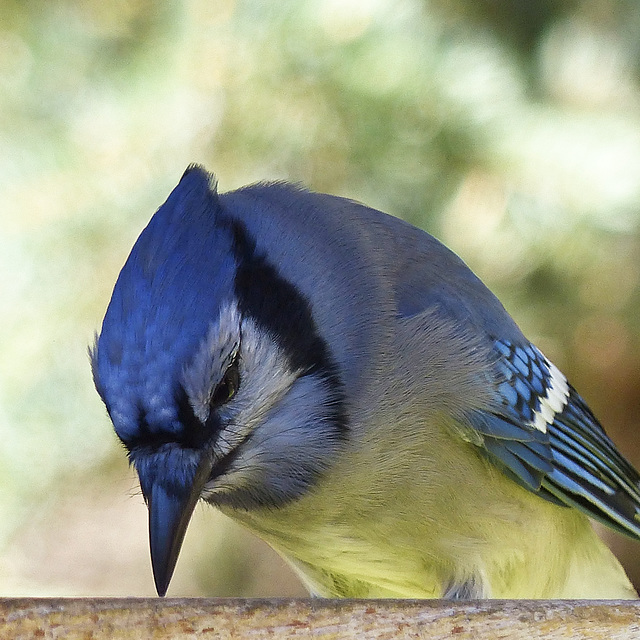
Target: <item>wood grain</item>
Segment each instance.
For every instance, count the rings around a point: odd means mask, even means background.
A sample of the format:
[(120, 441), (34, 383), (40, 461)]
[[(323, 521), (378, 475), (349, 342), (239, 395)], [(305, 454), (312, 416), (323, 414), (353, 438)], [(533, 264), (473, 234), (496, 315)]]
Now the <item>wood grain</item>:
[(340, 638), (356, 638), (366, 640), (400, 639), (497, 640), (504, 638), (515, 640), (569, 639), (574, 640), (640, 640), (640, 601), (500, 601), (496, 600), (461, 602), (450, 601), (282, 599), (275, 600), (233, 599), (139, 599), (132, 598), (42, 599), (0, 599), (0, 638), (27, 639), (105, 640), (113, 638), (136, 639), (263, 639), (314, 638), (325, 640)]

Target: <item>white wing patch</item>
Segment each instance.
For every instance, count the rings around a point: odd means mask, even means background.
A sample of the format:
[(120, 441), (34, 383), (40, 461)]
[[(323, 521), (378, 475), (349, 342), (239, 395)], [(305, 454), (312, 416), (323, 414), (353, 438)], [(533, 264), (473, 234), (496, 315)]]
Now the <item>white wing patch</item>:
[(552, 424), (557, 414), (562, 413), (567, 404), (569, 397), (569, 389), (567, 379), (556, 366), (543, 356), (549, 368), (549, 379), (547, 383), (546, 396), (539, 397), (540, 407), (534, 414), (534, 419), (529, 423), (532, 427), (543, 433), (547, 432), (548, 425)]

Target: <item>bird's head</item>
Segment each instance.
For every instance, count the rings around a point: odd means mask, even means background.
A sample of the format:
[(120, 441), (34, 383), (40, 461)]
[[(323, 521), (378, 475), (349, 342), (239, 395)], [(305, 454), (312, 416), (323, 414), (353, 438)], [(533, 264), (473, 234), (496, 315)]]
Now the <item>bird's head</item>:
[(340, 448), (345, 434), (345, 409), (341, 383), (333, 357), (317, 328), (309, 301), (280, 271), (232, 211), (226, 210), (211, 176), (198, 167), (191, 167), (139, 237), (120, 274), (91, 356), (95, 385), (108, 410), (116, 432), (136, 470), (148, 509), (152, 564), (158, 594), (166, 593), (192, 511), (199, 499), (234, 509), (276, 508), (303, 495), (317, 482)]

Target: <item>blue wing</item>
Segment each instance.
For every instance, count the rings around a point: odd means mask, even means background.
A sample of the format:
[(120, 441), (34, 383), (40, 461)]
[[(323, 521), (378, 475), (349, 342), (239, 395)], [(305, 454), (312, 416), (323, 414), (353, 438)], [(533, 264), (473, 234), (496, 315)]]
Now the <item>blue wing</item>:
[(517, 481), (528, 489), (556, 503), (576, 507), (591, 517), (627, 535), (640, 539), (640, 476), (618, 451), (584, 401), (562, 374), (534, 345), (495, 340), (494, 353), (496, 357), (498, 409), (492, 412), (474, 411), (468, 417), (471, 424), (483, 436), (483, 446), (487, 455)]

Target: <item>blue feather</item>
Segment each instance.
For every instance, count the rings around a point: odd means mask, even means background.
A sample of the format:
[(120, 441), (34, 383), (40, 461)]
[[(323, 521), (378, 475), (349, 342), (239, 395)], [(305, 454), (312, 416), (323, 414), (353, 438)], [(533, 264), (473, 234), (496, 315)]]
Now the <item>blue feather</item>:
[[(640, 476), (617, 450), (583, 400), (541, 353), (531, 344), (517, 345), (505, 340), (497, 340), (494, 344), (496, 359), (496, 396), (501, 408), (493, 412), (473, 412), (468, 415), (469, 422), (483, 438), (483, 447), (487, 455), (525, 487), (547, 499), (580, 509), (592, 517), (628, 535), (640, 538), (640, 518), (638, 511), (640, 500)], [(541, 407), (546, 403), (547, 420), (542, 420)]]

